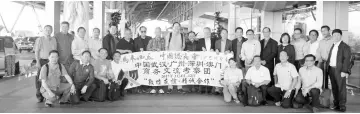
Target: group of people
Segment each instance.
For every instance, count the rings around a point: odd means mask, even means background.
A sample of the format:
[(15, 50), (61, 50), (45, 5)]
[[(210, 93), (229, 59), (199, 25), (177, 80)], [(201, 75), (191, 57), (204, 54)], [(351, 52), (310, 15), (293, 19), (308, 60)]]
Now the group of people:
[[(35, 52), (39, 73), (36, 79), (37, 97), (40, 103), (45, 100), (46, 106), (51, 106), (57, 96), (61, 96), (60, 103), (68, 103), (70, 97), (75, 95), (84, 101), (91, 100), (96, 93), (100, 86), (108, 86), (111, 80), (120, 84), (121, 96), (124, 96), (124, 89), (128, 81), (125, 77), (118, 78), (123, 66), (118, 62), (122, 54), (145, 51), (208, 51), (220, 53), (231, 53), (235, 56), (229, 60), (230, 67), (225, 69), (221, 82), (224, 88), (207, 86), (192, 86), (190, 90), (198, 89), (198, 92), (207, 93), (212, 90), (213, 92), (218, 94), (223, 93), (225, 102), (230, 102), (233, 98), (236, 103), (242, 102), (243, 105), (247, 105), (247, 89), (252, 86), (261, 89), (264, 100), (260, 104), (267, 104), (266, 99), (269, 95), (273, 98), (277, 106), (281, 106), (287, 108), (291, 107), (292, 102), (296, 102), (309, 105), (313, 111), (317, 110), (320, 104), (319, 97), (324, 88), (328, 90), (328, 77), (330, 77), (334, 99), (334, 105), (333, 109), (340, 111), (346, 111), (346, 84), (345, 80), (350, 72), (350, 47), (341, 40), (342, 36), (342, 31), (338, 29), (334, 29), (330, 35), (330, 27), (326, 26), (321, 27), (321, 32), (324, 37), (321, 41), (318, 41), (319, 33), (317, 30), (310, 30), (308, 39), (300, 28), (295, 28), (292, 37), (287, 33), (282, 34), (280, 40), (280, 46), (274, 39), (270, 38), (271, 33), (271, 29), (268, 27), (263, 28), (262, 32), (264, 37), (261, 41), (255, 38), (254, 31), (250, 29), (245, 32), (247, 38), (243, 37), (243, 30), (240, 26), (235, 29), (235, 40), (228, 40), (228, 29), (222, 29), (219, 38), (211, 36), (211, 30), (208, 26), (203, 29), (204, 34), (204, 38), (196, 39), (196, 32), (180, 33), (181, 25), (177, 22), (173, 23), (171, 32), (164, 37), (161, 34), (161, 27), (155, 28), (155, 37), (146, 36), (147, 30), (146, 26), (141, 26), (139, 30), (140, 35), (134, 39), (132, 37), (132, 31), (125, 28), (123, 37), (119, 38), (117, 35), (117, 25), (110, 24), (108, 34), (103, 38), (99, 38), (100, 30), (94, 27), (92, 38), (85, 38), (86, 29), (82, 27), (78, 27), (76, 37), (68, 33), (69, 26), (69, 22), (61, 22), (62, 31), (51, 37), (52, 27), (48, 25), (44, 27), (44, 32), (45, 36), (38, 39), (35, 46)], [(160, 86), (152, 87), (143, 85), (132, 90), (142, 93), (172, 93), (175, 88), (171, 85), (166, 88)], [(186, 93), (181, 85), (177, 85), (177, 91), (180, 93)], [(244, 99), (239, 99), (237, 94), (245, 96)]]

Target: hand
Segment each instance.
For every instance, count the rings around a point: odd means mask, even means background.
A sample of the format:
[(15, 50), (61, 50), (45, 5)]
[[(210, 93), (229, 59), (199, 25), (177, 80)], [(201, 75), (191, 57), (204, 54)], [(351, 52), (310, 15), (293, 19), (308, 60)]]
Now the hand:
[(130, 50), (128, 50), (125, 52), (132, 53), (132, 51)]
[(307, 88), (303, 89), (302, 88), (302, 92), (303, 96), (306, 96), (307, 92), (308, 94), (309, 89), (305, 89)]
[(226, 52), (224, 54), (226, 55), (231, 52), (228, 51), (224, 51)]
[(261, 64), (264, 65), (266, 64), (266, 61), (262, 60), (264, 61), (261, 61)]
[(291, 90), (287, 90), (284, 96), (284, 98), (289, 98), (291, 93)]
[(241, 83), (242, 82), (236, 82), (236, 86), (239, 86)]
[(341, 77), (343, 78), (344, 77), (348, 77), (349, 74), (347, 73), (341, 72)]
[(261, 86), (260, 84), (256, 83), (254, 86), (257, 88)]
[(202, 47), (202, 51), (206, 51), (206, 48)]
[(145, 50), (142, 48), (140, 48), (141, 53), (143, 51)]
[(41, 67), (40, 62), (37, 62), (36, 65), (36, 66), (39, 70)]
[(297, 89), (296, 88), (294, 96), (296, 96), (297, 95), (299, 90)]
[(103, 79), (104, 84), (109, 84), (109, 81), (107, 79)]
[(212, 50), (211, 48), (210, 52), (214, 52), (213, 48)]
[(219, 55), (219, 50), (214, 51), (218, 54), (216, 55)]
[(74, 87), (73, 83), (70, 89), (70, 93), (72, 94), (75, 94), (76, 92), (75, 85)]
[(238, 56), (240, 60), (242, 58), (240, 54)]
[(86, 84), (81, 90), (81, 94), (87, 93), (86, 92), (87, 88)]
[(48, 91), (49, 97), (55, 97), (55, 94), (53, 92), (49, 91), (49, 93)]
[(121, 85), (122, 81), (120, 80), (119, 79), (116, 83), (120, 85)]

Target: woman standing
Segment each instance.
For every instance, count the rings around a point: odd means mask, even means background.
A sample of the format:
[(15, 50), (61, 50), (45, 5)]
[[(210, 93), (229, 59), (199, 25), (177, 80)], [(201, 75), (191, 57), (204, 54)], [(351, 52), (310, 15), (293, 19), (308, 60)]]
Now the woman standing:
[[(148, 45), (147, 46), (147, 50), (150, 51), (165, 51), (165, 40), (162, 36), (161, 38), (161, 28), (159, 27), (158, 26), (155, 30), (155, 34), (156, 36), (154, 38), (150, 40)], [(151, 91), (150, 92), (151, 94), (160, 93), (160, 94), (164, 94), (164, 90), (162, 89), (165, 87), (157, 86), (153, 86)]]
[(15, 76), (15, 68), (16, 56), (17, 52), (18, 54), (16, 46), (13, 40), (14, 39), (9, 38), (5, 38), (4, 49), (5, 47), (5, 59), (6, 75), (5, 77)]
[(281, 35), (280, 42), (281, 43), (278, 47), (278, 51), (277, 56), (275, 59), (276, 64), (279, 63), (280, 63), (280, 58), (279, 60), (280, 53), (281, 51), (285, 51), (288, 55), (289, 56), (288, 60), (290, 64), (291, 62), (294, 66), (295, 64), (295, 50), (294, 46), (290, 44), (290, 35), (288, 33), (284, 33)]

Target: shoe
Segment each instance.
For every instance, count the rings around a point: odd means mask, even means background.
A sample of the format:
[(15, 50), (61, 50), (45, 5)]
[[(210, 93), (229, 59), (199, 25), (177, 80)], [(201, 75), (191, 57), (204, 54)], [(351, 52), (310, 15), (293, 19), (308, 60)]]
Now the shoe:
[(48, 103), (45, 103), (45, 106), (48, 107), (52, 107), (52, 104)]
[(281, 102), (276, 102), (275, 105), (279, 107), (280, 105), (281, 107)]
[(236, 104), (240, 104), (240, 101), (238, 100), (234, 100)]
[(215, 92), (212, 94), (216, 95), (220, 95), (220, 92)]
[(42, 103), (44, 100), (44, 98), (40, 99), (38, 99), (37, 103)]
[(264, 105), (265, 106), (269, 104), (265, 101), (264, 101), (260, 103), (262, 104), (260, 105)]
[(345, 112), (346, 111), (346, 107), (340, 107), (338, 111), (343, 112)]
[(70, 104), (70, 102), (60, 102), (59, 100), (59, 104), (63, 105), (66, 104)]
[(312, 110), (313, 113), (318, 113), (319, 111), (319, 109), (315, 107), (313, 107)]
[(160, 89), (159, 92), (160, 94), (164, 94), (164, 90), (162, 89)]
[(155, 88), (154, 90), (153, 88), (150, 92), (150, 94), (155, 94), (156, 92)]
[(167, 94), (171, 94), (173, 90), (172, 89), (168, 89)]
[(329, 109), (335, 110), (339, 110), (341, 108), (338, 106), (334, 106)]
[(185, 94), (186, 93), (183, 89), (179, 89), (178, 92), (178, 93)]

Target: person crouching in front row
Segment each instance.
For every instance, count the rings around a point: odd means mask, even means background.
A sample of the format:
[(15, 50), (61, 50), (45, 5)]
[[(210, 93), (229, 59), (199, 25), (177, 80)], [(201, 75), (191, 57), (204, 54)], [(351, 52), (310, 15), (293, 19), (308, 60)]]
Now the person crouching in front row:
[[(313, 112), (317, 112), (319, 110), (320, 104), (319, 96), (320, 96), (322, 90), (323, 80), (323, 73), (321, 69), (315, 66), (315, 62), (316, 58), (313, 54), (309, 54), (305, 56), (305, 63), (303, 67), (299, 70), (300, 77), (298, 81), (299, 83), (296, 85), (297, 91), (295, 95), (295, 102), (299, 103), (300, 104), (304, 104), (307, 108)], [(313, 97), (310, 101), (309, 97)], [(301, 85), (301, 90), (300, 88)]]
[(114, 75), (114, 80), (116, 80), (119, 85), (120, 83), (120, 95), (121, 97), (125, 97), (125, 89), (129, 81), (130, 80), (126, 77), (129, 77), (129, 73), (128, 71), (124, 72), (124, 76), (123, 74), (121, 78), (121, 72), (124, 71), (125, 71), (124, 68), (125, 65), (120, 63), (121, 53), (117, 51), (115, 51), (113, 55), (113, 59), (115, 59), (111, 62), (112, 72)]
[(80, 100), (87, 102), (95, 89), (96, 89), (96, 85), (93, 83), (94, 79), (94, 68), (90, 63), (91, 55), (90, 51), (86, 51), (82, 52), (81, 60), (75, 60), (71, 65), (69, 70), (69, 74), (73, 77), (75, 85), (76, 91), (75, 98), (71, 98), (72, 101), (71, 102), (75, 104), (79, 103), (79, 99)]
[(229, 62), (229, 68), (226, 68), (224, 72), (224, 77), (221, 83), (223, 86), (223, 93), (225, 102), (231, 102), (232, 98), (234, 99), (234, 100), (237, 104), (240, 103), (239, 98), (238, 100), (237, 93), (238, 89), (242, 89), (239, 87), (243, 79), (243, 74), (241, 69), (237, 68), (237, 64), (233, 58), (230, 58), (228, 62)]
[[(42, 83), (41, 85), (42, 85), (40, 89), (41, 94), (43, 95), (46, 101), (45, 100), (45, 105), (48, 107), (52, 107), (53, 103), (57, 100), (57, 96), (61, 96), (60, 100), (59, 98), (59, 103), (61, 104), (68, 103), (69, 98), (71, 94), (75, 93), (75, 87), (71, 78), (67, 73), (65, 67), (61, 64), (58, 63), (59, 56), (59, 52), (55, 50), (53, 50), (49, 52), (49, 63), (46, 64), (48, 65), (43, 65), (40, 71), (40, 79)], [(63, 75), (65, 78), (69, 83), (60, 83), (60, 79)]]
[(243, 104), (244, 106), (248, 105), (248, 97), (247, 88), (250, 88), (248, 87), (253, 86), (260, 89), (262, 93), (263, 101), (260, 102), (261, 105), (265, 105), (267, 104), (266, 100), (267, 92), (267, 85), (270, 81), (271, 79), (269, 70), (265, 67), (261, 65), (261, 59), (259, 55), (255, 55), (253, 59), (253, 66), (250, 67), (247, 72), (245, 78), (246, 79), (245, 83), (241, 84), (242, 86), (242, 92), (246, 93), (244, 96)]
[(275, 85), (267, 89), (268, 94), (275, 99), (275, 105), (277, 106), (281, 106), (284, 108), (288, 108), (292, 107), (292, 102), (294, 97), (295, 91), (295, 86), (297, 83), (299, 74), (298, 73), (295, 66), (287, 61), (289, 57), (285, 51), (281, 51), (279, 55), (280, 55), (280, 59), (281, 63), (276, 64), (274, 71), (274, 79)]

